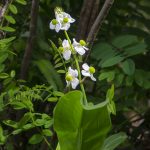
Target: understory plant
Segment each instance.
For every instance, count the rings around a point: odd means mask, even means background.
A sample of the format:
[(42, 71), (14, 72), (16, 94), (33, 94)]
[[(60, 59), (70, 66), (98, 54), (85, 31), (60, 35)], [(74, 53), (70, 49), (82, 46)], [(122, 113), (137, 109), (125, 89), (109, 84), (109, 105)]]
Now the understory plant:
[[(55, 8), (55, 18), (50, 23), (50, 29), (54, 30), (58, 33), (62, 30), (64, 33), (65, 39), (63, 40), (59, 39), (59, 45), (58, 47), (51, 41), (52, 46), (55, 51), (55, 56), (56, 62), (63, 61), (57, 64), (64, 67), (63, 70), (57, 70), (61, 73), (65, 73), (66, 87), (66, 94), (60, 98), (54, 110), (54, 129), (56, 132), (58, 137), (58, 141), (57, 150), (111, 150), (115, 149), (118, 145), (126, 139), (126, 135), (123, 133), (119, 133), (110, 137), (106, 139), (107, 135), (111, 128), (111, 122), (110, 115), (112, 114), (116, 115), (115, 104), (113, 100), (114, 94), (114, 85), (112, 84), (111, 88), (107, 92), (106, 96), (106, 100), (96, 105), (92, 102), (87, 100), (86, 92), (84, 87), (86, 79), (90, 79), (96, 82), (96, 78), (94, 76), (96, 69), (92, 66), (83, 61), (85, 56), (89, 50), (88, 45), (83, 39), (76, 41), (75, 37), (72, 40), (68, 34), (68, 31), (72, 23), (76, 21), (69, 14), (65, 12), (60, 8)], [(77, 88), (80, 90), (75, 90)]]

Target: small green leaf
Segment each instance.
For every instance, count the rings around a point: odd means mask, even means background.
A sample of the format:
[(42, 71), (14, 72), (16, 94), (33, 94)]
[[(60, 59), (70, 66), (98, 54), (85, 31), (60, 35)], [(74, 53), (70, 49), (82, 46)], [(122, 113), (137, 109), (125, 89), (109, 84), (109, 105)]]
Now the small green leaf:
[(0, 124), (0, 145), (5, 143), (6, 138), (3, 133), (3, 129)]
[(132, 61), (134, 60), (128, 59), (126, 60), (125, 61), (121, 63), (121, 67), (125, 74), (129, 75), (133, 75), (135, 71), (135, 63)]
[(63, 74), (67, 72), (64, 70), (58, 70), (57, 73), (62, 73)]
[(29, 143), (32, 144), (36, 144), (40, 143), (43, 139), (43, 136), (40, 134), (35, 134), (29, 139)]
[(104, 146), (103, 144), (102, 150), (115, 150), (116, 147), (117, 149), (117, 145), (118, 146), (122, 143), (127, 139), (127, 135), (125, 133), (122, 132), (112, 135), (109, 137), (104, 141)]
[(46, 136), (52, 136), (54, 134), (49, 130), (51, 129), (46, 129), (42, 130), (42, 133)]
[(64, 93), (58, 91), (54, 91), (53, 94), (55, 96), (61, 96), (59, 97), (64, 96)]
[(15, 29), (11, 27), (7, 26), (4, 27), (0, 26), (0, 30), (2, 30), (8, 32), (15, 32)]
[(5, 19), (9, 22), (13, 24), (17, 23), (16, 22), (15, 19), (11, 16), (5, 15)]
[(16, 0), (16, 2), (20, 3), (18, 4), (26, 5), (28, 3), (24, 0)]
[(58, 100), (58, 98), (56, 97), (51, 97), (47, 99), (47, 101), (52, 102), (57, 102)]
[(9, 77), (10, 76), (6, 73), (0, 73), (0, 79), (5, 79)]
[(102, 68), (107, 67), (109, 67), (117, 64), (123, 60), (125, 58), (120, 56), (114, 56), (116, 57), (112, 57), (104, 61), (101, 65)]
[(10, 74), (11, 77), (14, 78), (16, 73), (15, 72), (13, 69)]
[(16, 13), (18, 12), (16, 6), (12, 4), (10, 4), (9, 7), (10, 11), (14, 14), (18, 14)]
[(64, 63), (59, 63), (57, 64), (56, 64), (54, 68), (58, 68), (64, 65), (62, 64)]

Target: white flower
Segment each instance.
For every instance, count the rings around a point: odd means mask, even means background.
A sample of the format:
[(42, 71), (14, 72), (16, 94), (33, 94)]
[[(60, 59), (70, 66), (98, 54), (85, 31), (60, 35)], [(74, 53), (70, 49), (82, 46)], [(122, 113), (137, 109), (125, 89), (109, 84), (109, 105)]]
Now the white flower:
[(93, 81), (97, 81), (96, 80), (93, 75), (95, 72), (95, 68), (91, 66), (89, 67), (85, 62), (82, 66), (82, 68), (85, 70), (82, 70), (82, 75), (86, 77), (90, 77)]
[(79, 83), (79, 81), (77, 77), (78, 77), (78, 71), (75, 69), (74, 71), (70, 66), (66, 75), (66, 78), (67, 86), (70, 86), (71, 85), (73, 89), (75, 89)]
[(55, 30), (57, 32), (59, 32), (61, 28), (61, 24), (58, 20), (54, 19), (50, 22), (50, 29)]
[(64, 46), (59, 48), (59, 49), (63, 55), (63, 57), (65, 60), (69, 60), (71, 56), (71, 48), (69, 43), (68, 40), (64, 39), (62, 43), (62, 46)]
[(80, 40), (79, 44), (74, 38), (73, 40), (73, 46), (76, 52), (80, 54), (81, 55), (85, 54), (85, 51), (89, 49), (86, 47), (85, 48), (86, 42), (84, 40)]
[(61, 30), (66, 30), (67, 31), (70, 27), (70, 23), (76, 22), (74, 21), (76, 20), (72, 18), (69, 14), (62, 11), (57, 11), (56, 9), (55, 14), (56, 20), (59, 20), (57, 21), (61, 23)]

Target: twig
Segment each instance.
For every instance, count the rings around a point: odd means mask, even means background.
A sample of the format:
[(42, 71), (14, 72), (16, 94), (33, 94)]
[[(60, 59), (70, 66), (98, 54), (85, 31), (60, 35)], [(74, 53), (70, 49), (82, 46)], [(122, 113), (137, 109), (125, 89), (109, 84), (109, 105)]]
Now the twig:
[(99, 14), (96, 19), (90, 31), (86, 40), (89, 45), (90, 45), (90, 49), (85, 60), (86, 61), (90, 53), (91, 49), (91, 48), (96, 37), (104, 20), (108, 14), (109, 11), (111, 7), (114, 2), (114, 0), (106, 0), (100, 12), (99, 13)]
[(89, 43), (90, 43), (95, 40), (95, 38), (97, 34), (100, 29), (101, 25), (102, 25), (103, 21), (107, 15), (114, 1), (115, 0), (106, 0), (100, 12), (99, 13), (99, 14), (96, 19), (89, 33), (86, 41)]
[(1, 21), (4, 16), (8, 6), (9, 2), (10, 1), (6, 0), (5, 4), (0, 10), (0, 23)]
[(76, 37), (77, 41), (81, 39), (85, 39), (87, 35), (87, 32), (90, 21), (92, 10), (93, 8), (94, 10), (94, 4), (96, 0), (84, 0), (84, 1), (81, 11), (79, 21), (77, 32)]
[(36, 32), (37, 20), (38, 16), (39, 0), (32, 0), (31, 15), (30, 27), (29, 32), (30, 33), (29, 36), (26, 47), (22, 63), (21, 69), (21, 73), (20, 78), (22, 79), (26, 79), (27, 74), (31, 58), (33, 47), (35, 40)]

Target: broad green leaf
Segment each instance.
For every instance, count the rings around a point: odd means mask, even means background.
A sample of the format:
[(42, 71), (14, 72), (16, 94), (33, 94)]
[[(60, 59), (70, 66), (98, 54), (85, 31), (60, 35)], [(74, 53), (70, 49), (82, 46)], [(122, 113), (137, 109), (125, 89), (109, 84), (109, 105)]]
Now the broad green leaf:
[(16, 6), (12, 4), (10, 4), (9, 7), (10, 11), (14, 14), (18, 14), (16, 13), (18, 12)]
[(9, 38), (1, 39), (0, 42), (0, 44), (6, 44), (14, 40), (16, 37), (11, 37)]
[(6, 53), (4, 53), (4, 54), (0, 56), (0, 65), (2, 63), (8, 58), (8, 54)]
[(113, 135), (112, 135), (106, 139), (102, 148), (102, 150), (115, 150), (115, 148), (116, 148), (127, 139), (127, 135), (125, 133), (121, 132)]
[(107, 79), (108, 82), (112, 81), (114, 79), (115, 75), (115, 71), (108, 71), (100, 73), (99, 78), (100, 81), (106, 79)]
[(125, 52), (128, 56), (132, 56), (143, 53), (147, 51), (146, 48), (147, 47), (145, 43), (140, 43), (138, 44), (137, 44), (131, 47), (127, 48), (124, 50)]
[(5, 19), (9, 22), (13, 24), (17, 23), (16, 22), (15, 19), (11, 16), (5, 15)]
[(40, 134), (35, 134), (29, 139), (29, 143), (32, 144), (36, 144), (40, 143), (43, 139), (43, 136)]
[(114, 56), (116, 57), (112, 57), (106, 60), (102, 63), (101, 62), (101, 67), (104, 68), (105, 67), (109, 67), (117, 64), (123, 60), (125, 58), (120, 56)]
[(16, 73), (15, 72), (13, 69), (10, 74), (11, 77), (14, 78)]
[(59, 140), (60, 148), (62, 150), (86, 150), (88, 149), (93, 150), (97, 150), (101, 149), (102, 146), (105, 138), (111, 126), (110, 116), (108, 111), (107, 108), (107, 104), (108, 102), (106, 101), (97, 105), (91, 106), (90, 105), (86, 106), (85, 107), (82, 103), (83, 94), (79, 91), (74, 91), (67, 93), (65, 96), (61, 97), (55, 108), (54, 113), (54, 128), (57, 134)]
[(18, 4), (26, 5), (28, 3), (24, 0), (16, 0), (16, 2), (20, 3)]
[(18, 123), (12, 120), (4, 120), (3, 122), (4, 124), (13, 128), (17, 128), (18, 127)]
[(11, 27), (7, 26), (1, 27), (3, 26), (0, 26), (0, 30), (2, 30), (8, 32), (15, 32), (15, 29)]
[(118, 48), (123, 48), (124, 47), (138, 42), (138, 40), (136, 36), (132, 35), (123, 35), (116, 37), (112, 42), (112, 44)]
[(125, 61), (121, 63), (121, 67), (125, 74), (129, 75), (133, 75), (135, 71), (135, 63), (132, 61), (134, 60), (128, 59), (126, 60)]

